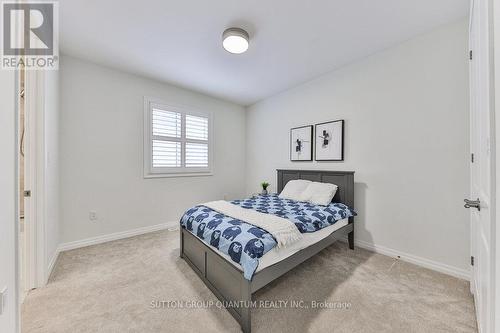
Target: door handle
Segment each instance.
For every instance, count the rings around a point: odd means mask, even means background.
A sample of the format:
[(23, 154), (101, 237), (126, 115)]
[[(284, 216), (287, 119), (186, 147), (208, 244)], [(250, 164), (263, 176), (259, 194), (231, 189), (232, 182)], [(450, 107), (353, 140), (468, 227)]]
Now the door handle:
[(477, 200), (474, 200), (464, 199), (465, 204), (464, 207), (467, 208), (476, 208), (479, 212), (481, 209), (481, 205), (479, 197)]

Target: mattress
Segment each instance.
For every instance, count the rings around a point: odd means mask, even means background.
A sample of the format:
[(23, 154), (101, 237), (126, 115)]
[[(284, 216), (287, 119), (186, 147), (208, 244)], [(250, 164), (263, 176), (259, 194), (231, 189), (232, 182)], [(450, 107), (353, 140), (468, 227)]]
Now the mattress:
[[(327, 237), (335, 231), (347, 225), (348, 223), (348, 219), (344, 219), (338, 221), (332, 225), (312, 233), (304, 233), (302, 239), (289, 246), (282, 248), (275, 247), (259, 259), (259, 263), (256, 272), (258, 272), (287, 258), (301, 250), (306, 248), (318, 242)], [(239, 270), (243, 271), (242, 266), (235, 262), (227, 255), (213, 247), (209, 247)]]

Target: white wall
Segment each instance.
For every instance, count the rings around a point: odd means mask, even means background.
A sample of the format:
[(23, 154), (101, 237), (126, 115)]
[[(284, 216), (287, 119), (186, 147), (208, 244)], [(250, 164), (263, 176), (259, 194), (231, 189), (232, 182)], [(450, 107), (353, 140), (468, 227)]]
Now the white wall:
[(0, 99), (1, 103), (0, 116), (0, 228), (0, 290), (6, 287), (8, 288), (7, 297), (7, 303), (3, 313), (0, 316), (0, 332), (11, 333), (17, 331), (17, 325), (18, 321), (17, 312), (17, 291), (16, 272), (17, 268), (16, 261), (16, 217), (16, 140), (15, 81), (15, 73), (12, 71), (0, 70)]
[[(195, 204), (211, 200), (242, 196), (245, 191), (244, 171), (245, 165), (245, 113), (242, 107), (210, 97), (179, 88), (92, 64), (63, 55), (60, 68), (61, 104), (60, 132), (61, 236), (62, 243), (164, 223), (176, 223), (184, 210)], [(143, 179), (143, 99), (144, 95), (159, 98), (171, 103), (185, 105), (208, 110), (214, 113), (215, 172), (214, 176)], [(98, 222), (89, 222), (89, 213), (92, 209), (98, 213)]]
[[(257, 191), (259, 182), (267, 180), (276, 185), (276, 168), (355, 170), (355, 207), (359, 214), (355, 224), (355, 236), (358, 241), (409, 255), (460, 274), (467, 274), (469, 253), (469, 234), (468, 211), (463, 208), (463, 200), (469, 192), (468, 104), (467, 23), (463, 20), (421, 36), (251, 106), (247, 113), (247, 193)], [(289, 130), (293, 127), (318, 123), (338, 119), (346, 119), (345, 163), (289, 162)]]

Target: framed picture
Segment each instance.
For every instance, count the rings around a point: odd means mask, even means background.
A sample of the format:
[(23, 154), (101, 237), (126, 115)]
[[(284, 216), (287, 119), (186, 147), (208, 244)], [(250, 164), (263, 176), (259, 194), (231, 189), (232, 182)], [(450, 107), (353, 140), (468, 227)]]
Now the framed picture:
[(344, 161), (344, 120), (338, 120), (329, 122), (317, 124), (315, 126), (316, 139), (315, 150), (315, 161)]
[(290, 134), (290, 161), (311, 161), (314, 159), (312, 157), (313, 153), (312, 149), (313, 135), (313, 126), (312, 125), (308, 126), (300, 127), (296, 128), (292, 128)]

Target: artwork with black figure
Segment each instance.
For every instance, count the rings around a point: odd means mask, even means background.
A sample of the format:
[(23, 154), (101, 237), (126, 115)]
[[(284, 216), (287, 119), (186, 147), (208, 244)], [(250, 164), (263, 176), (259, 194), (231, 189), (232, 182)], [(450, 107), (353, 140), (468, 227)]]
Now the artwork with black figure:
[(305, 126), (296, 128), (292, 128), (290, 134), (290, 161), (312, 161), (312, 153), (313, 131), (313, 125), (309, 126)]
[(326, 131), (328, 130), (323, 130), (323, 133), (319, 137), (323, 140), (322, 147), (325, 148), (328, 146), (330, 139), (330, 134)]
[(295, 150), (298, 154), (299, 153), (302, 151), (302, 143), (301, 139), (296, 139), (296, 146)]
[(315, 125), (315, 131), (317, 134), (317, 138), (315, 146), (315, 161), (344, 161), (344, 120), (338, 120)]

